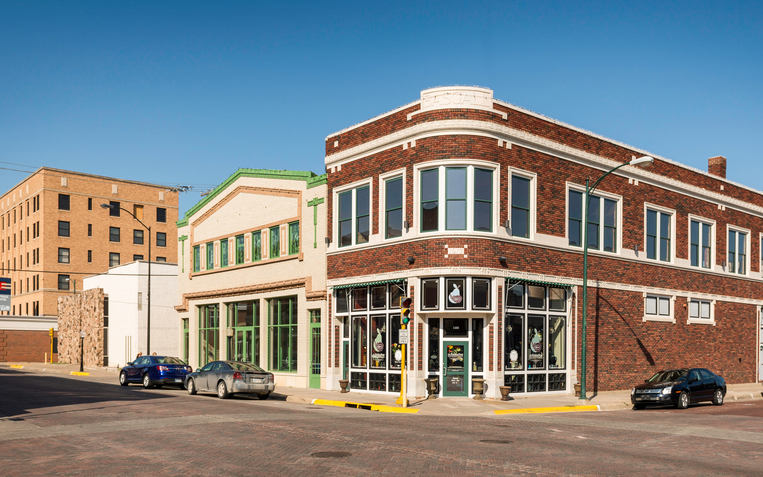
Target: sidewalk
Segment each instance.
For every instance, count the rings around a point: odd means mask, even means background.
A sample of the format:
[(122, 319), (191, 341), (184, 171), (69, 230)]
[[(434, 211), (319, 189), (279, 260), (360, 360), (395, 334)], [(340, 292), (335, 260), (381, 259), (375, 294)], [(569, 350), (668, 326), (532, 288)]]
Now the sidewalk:
[[(503, 401), (490, 399), (478, 400), (466, 398), (410, 399), (408, 408), (396, 405), (397, 395), (366, 393), (355, 391), (343, 394), (337, 391), (332, 391), (278, 386), (270, 399), (299, 403), (357, 408), (383, 412), (407, 412), (422, 415), (473, 416), (494, 416), (498, 414), (626, 410), (632, 408), (630, 401), (630, 390), (602, 392), (589, 397), (587, 402), (570, 394), (525, 396), (512, 397), (510, 401)], [(0, 368), (11, 368), (33, 373), (68, 375), (79, 372), (79, 365), (30, 363), (0, 363)], [(729, 384), (725, 402), (763, 399), (763, 384), (759, 383)], [(87, 367), (83, 368), (87, 375), (79, 378), (84, 379), (112, 380), (117, 384), (117, 370), (113, 368)]]

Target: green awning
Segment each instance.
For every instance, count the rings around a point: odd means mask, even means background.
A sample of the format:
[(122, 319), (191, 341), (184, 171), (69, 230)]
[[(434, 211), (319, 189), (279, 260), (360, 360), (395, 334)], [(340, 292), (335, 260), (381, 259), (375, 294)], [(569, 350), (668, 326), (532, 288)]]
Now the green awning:
[(354, 288), (359, 287), (381, 285), (385, 284), (398, 283), (404, 283), (407, 279), (389, 279), (387, 280), (374, 281), (368, 282), (351, 284), (343, 285), (333, 286), (333, 289), (339, 289)]
[(547, 286), (565, 288), (570, 288), (574, 285), (568, 284), (551, 282), (518, 278), (510, 277), (506, 279), (506, 283), (513, 282), (523, 283), (535, 285)]

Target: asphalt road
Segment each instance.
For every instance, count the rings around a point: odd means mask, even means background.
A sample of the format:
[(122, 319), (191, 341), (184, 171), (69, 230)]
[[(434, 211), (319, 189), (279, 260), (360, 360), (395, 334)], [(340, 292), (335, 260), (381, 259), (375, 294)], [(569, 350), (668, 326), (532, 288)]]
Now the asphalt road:
[(43, 375), (0, 369), (0, 474), (5, 476), (64, 475), (311, 475), (692, 475), (761, 475), (763, 467), (763, 402), (728, 403), (723, 406), (701, 405), (682, 411), (666, 408), (649, 410), (483, 417), (445, 417), (377, 413), (363, 410), (325, 407), (237, 396), (223, 401), (212, 395), (190, 396), (177, 389), (145, 390), (137, 386), (123, 387), (86, 378)]

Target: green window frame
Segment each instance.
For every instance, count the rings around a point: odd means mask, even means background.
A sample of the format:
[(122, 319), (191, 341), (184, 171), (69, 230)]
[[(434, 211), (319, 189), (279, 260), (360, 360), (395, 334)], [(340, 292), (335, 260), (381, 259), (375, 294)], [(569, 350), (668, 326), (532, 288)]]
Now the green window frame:
[(669, 262), (671, 258), (671, 230), (672, 214), (652, 209), (647, 208), (646, 213), (646, 255), (648, 259), (661, 260), (659, 261)]
[[(260, 362), (260, 300), (250, 300), (241, 302), (235, 302), (227, 304), (227, 319), (228, 327), (233, 328), (233, 336), (229, 337), (228, 342), (228, 359), (251, 362), (259, 366)], [(251, 342), (246, 340), (248, 334), (251, 338)]]
[(262, 258), (262, 250), (261, 231), (256, 231), (252, 233), (252, 261), (260, 261)]
[(276, 258), (280, 257), (280, 226), (270, 228), (270, 251), (269, 258)]
[(467, 171), (466, 167), (449, 167), (445, 169), (446, 192), (446, 230), (466, 230), (467, 226)]
[(369, 242), (370, 232), (370, 188), (367, 186), (366, 186), (355, 189), (355, 205), (356, 213), (355, 215), (356, 227), (355, 244), (361, 244)]
[(512, 184), (511, 199), (511, 228), (512, 236), (530, 238), (531, 208), (531, 179), (529, 178), (516, 175), (511, 175)]
[(220, 240), (220, 267), (222, 268), (228, 266), (228, 238)]
[(352, 197), (353, 191), (346, 191), (338, 195), (339, 209), (339, 219), (338, 223), (339, 243), (340, 247), (348, 246), (352, 245)]
[(712, 225), (701, 221), (692, 219), (690, 222), (690, 258), (692, 266), (709, 269), (711, 265), (712, 243), (711, 244), (712, 230)]
[(193, 247), (192, 266), (192, 268), (194, 272), (199, 272), (201, 268), (201, 264), (200, 245), (197, 245)]
[(269, 369), (276, 372), (283, 372), (296, 373), (298, 360), (297, 336), (298, 326), (297, 321), (298, 317), (297, 300), (296, 296), (271, 299), (268, 303), (268, 329)]
[(583, 193), (570, 189), (568, 195), (568, 244), (571, 246), (582, 247), (582, 232), (583, 214), (582, 209)]
[(203, 366), (209, 362), (217, 360), (219, 355), (219, 335), (220, 331), (219, 326), (219, 305), (216, 304), (212, 305), (203, 305), (199, 307), (199, 366)]
[(290, 223), (289, 224), (288, 228), (289, 232), (289, 254), (291, 255), (298, 254), (300, 249), (299, 245), (300, 241), (299, 236), (299, 222), (298, 221)]
[(214, 269), (214, 242), (208, 242), (206, 245), (206, 259), (207, 257), (206, 268), (207, 270), (211, 270)]
[(435, 231), (439, 230), (439, 168), (421, 171), (421, 214), (420, 225), (421, 232)]
[(473, 227), (474, 231), (485, 232), (492, 232), (493, 218), (492, 208), (493, 200), (493, 170), (487, 169), (474, 168), (473, 189), (474, 200), (473, 211)]
[(244, 264), (245, 256), (244, 250), (245, 251), (244, 235), (239, 235), (235, 237), (235, 261), (236, 265)]
[(746, 274), (746, 245), (747, 233), (735, 230), (729, 230), (728, 247), (728, 272), (744, 275)]
[(403, 180), (402, 176), (398, 176), (385, 181), (385, 238), (393, 238), (402, 236), (403, 220)]
[(189, 350), (190, 346), (189, 339), (190, 334), (189, 333), (189, 318), (182, 318), (183, 332), (183, 338), (182, 359), (187, 365), (189, 361)]

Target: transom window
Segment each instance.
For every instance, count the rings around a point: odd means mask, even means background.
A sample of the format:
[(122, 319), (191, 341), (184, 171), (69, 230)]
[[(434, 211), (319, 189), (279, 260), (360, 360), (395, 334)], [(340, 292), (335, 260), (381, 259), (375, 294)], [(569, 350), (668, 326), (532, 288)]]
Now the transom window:
[(493, 170), (474, 166), (460, 166), (450, 167), (443, 166), (435, 168), (420, 171), (420, 195), (419, 224), (421, 232), (430, 232), (446, 230), (460, 230), (484, 232), (492, 232), (494, 219), (493, 206), (494, 201)]
[[(589, 198), (588, 223), (588, 249), (601, 250), (608, 252), (618, 252), (618, 201), (613, 199), (591, 194)], [(583, 239), (584, 193), (570, 188), (568, 196), (568, 242), (570, 246), (582, 247)]]
[(690, 220), (690, 257), (692, 266), (706, 268), (711, 268), (712, 243), (712, 225), (696, 220)]
[(339, 193), (338, 198), (338, 217), (339, 247), (368, 243), (370, 234), (370, 186), (365, 185), (360, 187)]

